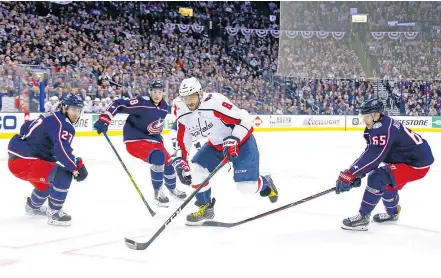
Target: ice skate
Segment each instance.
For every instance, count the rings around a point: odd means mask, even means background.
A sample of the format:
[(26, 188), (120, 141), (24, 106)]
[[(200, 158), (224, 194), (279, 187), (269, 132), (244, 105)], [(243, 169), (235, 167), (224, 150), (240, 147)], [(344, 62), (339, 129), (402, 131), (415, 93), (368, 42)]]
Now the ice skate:
[(357, 215), (344, 219), (341, 228), (345, 230), (363, 231), (367, 231), (370, 221), (370, 214), (369, 214), (362, 216), (359, 212)]
[(27, 200), (25, 207), (25, 209), (26, 215), (33, 216), (46, 216), (47, 211), (47, 207), (43, 206), (40, 207), (35, 209), (31, 207), (31, 198), (28, 197)]
[(204, 205), (199, 206), (199, 210), (196, 212), (187, 215), (187, 220), (186, 225), (191, 226), (196, 226), (201, 225), (205, 221), (203, 220), (213, 219), (215, 215), (214, 212), (214, 205), (216, 201), (214, 197), (211, 202)]
[(395, 222), (399, 219), (399, 215), (401, 208), (399, 204), (397, 207), (397, 213), (394, 214), (382, 213), (375, 214), (373, 218), (373, 221), (377, 223), (383, 223), (387, 222), (391, 223)]
[(66, 213), (62, 210), (58, 210), (50, 209), (51, 208), (47, 209), (47, 215), (48, 219), (47, 223), (50, 225), (59, 226), (70, 226), (71, 224), (71, 216)]
[(154, 190), (155, 198), (156, 201), (157, 199), (157, 205), (161, 207), (169, 207), (169, 198), (166, 196), (165, 195), (162, 190), (162, 186), (161, 188), (157, 189)]
[(265, 191), (261, 191), (260, 194), (263, 197), (268, 197), (271, 202), (273, 203), (277, 202), (278, 198), (278, 192), (276, 187), (270, 175), (267, 175), (262, 178), (264, 178), (269, 182), (268, 187)]
[(171, 195), (180, 200), (185, 200), (187, 196), (187, 194), (183, 191), (181, 191), (176, 188), (172, 189), (169, 189), (169, 190), (171, 194)]

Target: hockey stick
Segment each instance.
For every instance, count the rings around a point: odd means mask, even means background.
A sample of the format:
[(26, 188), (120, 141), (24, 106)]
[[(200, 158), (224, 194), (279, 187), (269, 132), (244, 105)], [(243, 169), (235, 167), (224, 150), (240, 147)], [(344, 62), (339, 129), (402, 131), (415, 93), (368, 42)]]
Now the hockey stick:
[(115, 148), (110, 140), (110, 139), (106, 133), (107, 132), (103, 132), (104, 137), (105, 137), (113, 150), (119, 161), (126, 172), (128, 176), (135, 188), (142, 200), (152, 216), (153, 218), (156, 214), (153, 210), (149, 205), (143, 195), (133, 178), (132, 176), (125, 165), (122, 159)]
[(202, 181), (201, 185), (195, 190), (193, 192), (180, 206), (170, 217), (152, 237), (149, 241), (145, 242), (137, 242), (131, 239), (125, 238), (125, 243), (130, 249), (137, 250), (144, 250), (151, 245), (151, 244), (164, 230), (171, 222), (185, 207), (193, 198), (209, 181), (224, 165), (228, 162), (227, 157), (224, 157), (220, 164), (212, 171), (206, 179)]
[(219, 227), (230, 228), (246, 223), (263, 217), (289, 208), (306, 202), (327, 194), (332, 192), (336, 190), (336, 188), (334, 187), (303, 199), (286, 205), (272, 210), (241, 221), (232, 223), (228, 223), (215, 221), (206, 221), (202, 223), (202, 227), (203, 226)]

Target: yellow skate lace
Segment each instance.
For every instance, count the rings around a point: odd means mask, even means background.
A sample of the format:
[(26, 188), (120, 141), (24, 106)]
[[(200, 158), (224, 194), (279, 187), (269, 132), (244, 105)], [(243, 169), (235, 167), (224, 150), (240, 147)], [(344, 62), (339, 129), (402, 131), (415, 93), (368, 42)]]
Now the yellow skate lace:
[(199, 211), (193, 213), (192, 215), (195, 217), (202, 217), (204, 214), (206, 210), (210, 204), (207, 204), (199, 207)]
[(275, 196), (279, 196), (278, 195), (274, 190), (271, 190), (270, 194), (267, 196), (270, 198)]

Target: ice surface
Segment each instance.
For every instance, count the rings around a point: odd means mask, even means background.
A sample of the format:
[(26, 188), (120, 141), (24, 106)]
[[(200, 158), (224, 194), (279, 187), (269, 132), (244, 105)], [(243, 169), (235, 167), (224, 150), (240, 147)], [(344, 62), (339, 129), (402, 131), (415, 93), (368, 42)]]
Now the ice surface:
[[(83, 183), (73, 183), (64, 209), (73, 217), (72, 227), (55, 227), (47, 225), (45, 218), (32, 218), (24, 215), (24, 202), (32, 190), (30, 185), (13, 177), (7, 169), (7, 140), (0, 140), (0, 273), (0, 277), (77, 277), (82, 274), (88, 277), (120, 277), (124, 275), (136, 277), (360, 277), (397, 277), (403, 275), (417, 275), (421, 277), (439, 277), (439, 264), (441, 257), (441, 228), (439, 198), (441, 194), (441, 162), (437, 159), (425, 179), (408, 185), (401, 193), (402, 215), (397, 225), (371, 225), (369, 232), (353, 232), (340, 230), (341, 219), (356, 214), (363, 192), (363, 187), (341, 195), (331, 194), (247, 224), (230, 229), (206, 227), (188, 227), (184, 225), (185, 215), (197, 208), (191, 204), (177, 217), (146, 251), (132, 251), (125, 246), (124, 237), (134, 237), (139, 240), (148, 240), (165, 220), (152, 219), (104, 137), (74, 138), (75, 154), (83, 158), (89, 172), (89, 178)], [(226, 166), (212, 181), (212, 192), (216, 199), (216, 220), (228, 222), (240, 220), (333, 187), (339, 171), (349, 166), (364, 149), (365, 142), (360, 132), (296, 132), (292, 133), (256, 133), (260, 149), (262, 174), (271, 173), (280, 191), (280, 200), (276, 205), (258, 196), (243, 196), (236, 190), (231, 174)], [(180, 202), (173, 199), (173, 205), (168, 210), (154, 205), (149, 173), (149, 166), (127, 154), (121, 137), (111, 137), (114, 143), (139, 186), (155, 210), (165, 218), (174, 212)], [(441, 152), (441, 133), (421, 133), (430, 143), (436, 159)], [(375, 211), (384, 210), (381, 203)], [(177, 185), (189, 192), (188, 187)]]

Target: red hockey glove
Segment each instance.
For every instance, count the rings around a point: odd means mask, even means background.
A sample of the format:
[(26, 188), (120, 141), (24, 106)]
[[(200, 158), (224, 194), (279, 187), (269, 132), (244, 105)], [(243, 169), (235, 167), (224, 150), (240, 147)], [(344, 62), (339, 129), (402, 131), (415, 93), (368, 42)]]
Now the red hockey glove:
[(187, 185), (191, 185), (192, 181), (191, 173), (190, 168), (188, 162), (184, 159), (180, 157), (173, 159), (172, 166), (174, 167), (178, 177), (180, 179), (181, 183)]
[(240, 140), (237, 138), (233, 136), (229, 136), (223, 139), (223, 153), (225, 157), (228, 157), (228, 160), (231, 161), (235, 159), (240, 153), (239, 144)]
[(349, 191), (353, 186), (354, 188), (353, 183), (356, 179), (356, 176), (355, 176), (350, 172), (348, 170), (344, 170), (346, 171), (340, 172), (338, 179), (336, 183), (336, 193), (338, 194), (342, 192)]
[(95, 130), (96, 129), (98, 134), (105, 133), (106, 133), (111, 122), (111, 118), (106, 114), (102, 114), (98, 117), (100, 118), (94, 123)]

